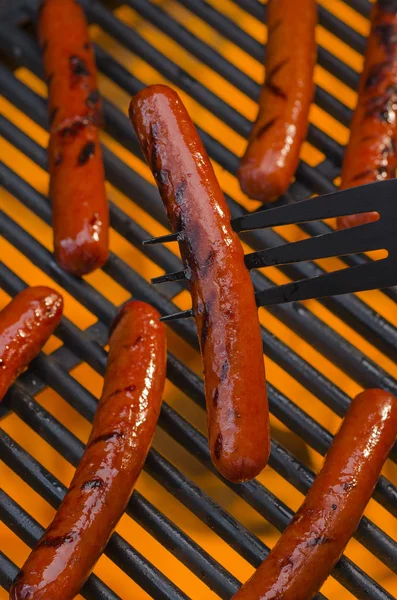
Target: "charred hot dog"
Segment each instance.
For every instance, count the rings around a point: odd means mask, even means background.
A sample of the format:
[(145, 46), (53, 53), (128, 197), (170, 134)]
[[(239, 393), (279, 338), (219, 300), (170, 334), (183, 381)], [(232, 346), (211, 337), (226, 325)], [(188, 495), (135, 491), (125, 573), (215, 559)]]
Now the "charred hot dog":
[(50, 288), (38, 286), (24, 289), (0, 313), (0, 400), (2, 400), (8, 389), (27, 365), (34, 359), (53, 332), (61, 319), (63, 307), (63, 300), (60, 294)]
[[(379, 0), (373, 8), (371, 20), (371, 30), (367, 44), (363, 70), (360, 81), (357, 104), (352, 120), (348, 145), (345, 152), (341, 178), (342, 189), (395, 177), (397, 162), (395, 143), (397, 131), (397, 0)], [(378, 213), (373, 212), (341, 217), (337, 220), (338, 230), (377, 220)]]
[(146, 88), (133, 98), (130, 108), (130, 116), (146, 159), (156, 179), (173, 230), (181, 234), (180, 248), (189, 282), (200, 343), (204, 372), (210, 449), (214, 463), (223, 476), (233, 481), (242, 481), (256, 476), (266, 464), (269, 452), (269, 432), (267, 399), (261, 337), (253, 288), (249, 274), (245, 266), (242, 246), (230, 223), (230, 213), (208, 157), (192, 121), (176, 92), (165, 86), (158, 85)]
[(298, 165), (300, 149), (306, 135), (309, 111), (314, 89), (313, 74), (316, 58), (315, 27), (317, 19), (316, 0), (302, 0), (295, 2), (288, 0), (269, 0), (267, 6), (268, 39), (265, 65), (266, 71), (265, 82), (261, 92), (258, 115), (249, 138), (248, 146), (242, 159), (238, 174), (241, 189), (250, 197), (266, 202), (274, 200), (287, 190)]
[(63, 269), (77, 276), (91, 272), (105, 263), (108, 255), (108, 209), (104, 179), (104, 171), (99, 136), (99, 127), (101, 119), (100, 98), (97, 86), (95, 61), (83, 10), (75, 0), (44, 0), (40, 12), (38, 32), (43, 54), (44, 68), (48, 84), (50, 130), (49, 153), (50, 188), (53, 210), (54, 246), (56, 260)]
[(79, 591), (104, 548), (130, 497), (135, 483), (142, 468), (152, 440), (160, 410), (166, 370), (166, 350), (165, 329), (156, 310), (143, 302), (131, 301), (122, 308), (114, 323), (109, 342), (109, 354), (103, 389), (87, 446), (68, 491), (53, 521), (27, 560), (12, 587), (10, 594), (11, 600), (72, 600)]
[(381, 390), (366, 390), (353, 400), (342, 425), (328, 452), (323, 466), (310, 489), (304, 502), (272, 551), (255, 573), (233, 598), (237, 600), (267, 600), (279, 598), (283, 600), (310, 600), (320, 588), (356, 529), (366, 505), (370, 498), (384, 463), (397, 435), (397, 398)]

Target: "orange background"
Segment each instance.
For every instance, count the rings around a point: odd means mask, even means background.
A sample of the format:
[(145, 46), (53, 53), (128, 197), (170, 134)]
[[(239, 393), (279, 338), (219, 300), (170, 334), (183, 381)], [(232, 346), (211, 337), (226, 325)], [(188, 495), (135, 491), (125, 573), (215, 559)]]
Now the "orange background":
[[(158, 429), (154, 446), (267, 544), (273, 546), (279, 535), (275, 529), (225, 486), (165, 433)], [(249, 577), (254, 569), (204, 524), (146, 474), (142, 473), (136, 488), (242, 582)], [(248, 118), (255, 119), (256, 104), (130, 9), (122, 6), (115, 11), (119, 18), (138, 30), (143, 37)], [(195, 600), (218, 597), (194, 575), (128, 516), (123, 516), (116, 530), (189, 596)], [(258, 82), (263, 80), (263, 65), (253, 59), (176, 2), (165, 0), (159, 3), (168, 13)], [(96, 317), (58, 286), (3, 238), (0, 242), (0, 255), (5, 264), (31, 285), (51, 285), (64, 293), (65, 315), (83, 330), (95, 323)], [(70, 482), (74, 468), (16, 416), (10, 413), (0, 424), (2, 428), (66, 485)], [(260, 313), (261, 323), (352, 396), (361, 390), (357, 384), (274, 317), (261, 308)], [(266, 360), (268, 380), (333, 433), (341, 420), (316, 398), (271, 360)], [(54, 510), (1, 462), (0, 475), (4, 490), (45, 527), (52, 519)], [(168, 82), (155, 70), (123, 47), (96, 26), (91, 26), (91, 37), (146, 84)], [(239, 156), (246, 144), (242, 138), (184, 93), (178, 90), (195, 121)], [(0, 207), (48, 249), (52, 249), (51, 229), (3, 189), (0, 193)], [(309, 301), (307, 306), (396, 378), (397, 366), (359, 335), (315, 301)], [(35, 398), (85, 443), (91, 426), (53, 390), (47, 388)], [(48, 175), (0, 137), (0, 154), (6, 163), (40, 192), (47, 194)], [(125, 600), (149, 598), (147, 594), (106, 557), (102, 555), (94, 572)], [(387, 568), (356, 541), (352, 539), (346, 551), (347, 556), (384, 586), (388, 591), (397, 596), (397, 580)], [(116, 232), (111, 230), (111, 249), (146, 279), (159, 275), (162, 271)], [(322, 458), (272, 416), (273, 435), (314, 470), (318, 470)], [(266, 36), (265, 27), (229, 0), (208, 0), (256, 39), (263, 42)], [(259, 477), (260, 481), (295, 511), (302, 500), (302, 495), (268, 466)], [(165, 230), (128, 198), (108, 183), (108, 194), (112, 201), (154, 235), (164, 234)], [(204, 413), (168, 381), (164, 398), (200, 430), (206, 432)], [(317, 42), (357, 71), (362, 69), (362, 57), (319, 25), (317, 29)], [(48, 134), (0, 96), (0, 111), (45, 148)], [(125, 301), (130, 294), (101, 270), (86, 277), (88, 282), (116, 305)], [(318, 65), (315, 74), (316, 83), (350, 107), (354, 107), (356, 94)], [(320, 0), (320, 4), (365, 36), (368, 32), (368, 21), (338, 0)], [(342, 144), (347, 142), (348, 130), (314, 104), (310, 116), (311, 122)], [(18, 566), (23, 563), (29, 550), (4, 524), (0, 524), (0, 547)], [(152, 183), (152, 178), (147, 166), (104, 133), (103, 141), (120, 158)], [(199, 355), (169, 331), (169, 349), (201, 375)], [(397, 327), (397, 314), (393, 303), (378, 291), (359, 295)], [(397, 531), (397, 521), (372, 500), (366, 511), (367, 516), (395, 539)], [(101, 392), (102, 379), (85, 363), (72, 370), (72, 375), (98, 398)], [(224, 190), (251, 210), (258, 205), (243, 196), (234, 177), (215, 164), (215, 169)], [(126, 113), (129, 101), (127, 94), (106, 78), (100, 76), (100, 90)], [(321, 591), (331, 600), (348, 600), (354, 597), (330, 577)], [(46, 86), (27, 70), (22, 68), (16, 71), (16, 76), (42, 96), (46, 96)], [(301, 157), (314, 167), (325, 157), (309, 143), (304, 143)], [(296, 227), (283, 228), (282, 234), (291, 240), (301, 239), (305, 235)], [(288, 281), (285, 275), (272, 268), (265, 273), (277, 283)], [(389, 462), (384, 469), (385, 476), (397, 483), (397, 468)], [(174, 301), (183, 308), (189, 308), (189, 295), (184, 291)], [(53, 336), (44, 349), (49, 353), (62, 344)], [(337, 259), (319, 262), (328, 270), (340, 266)], [(8, 295), (0, 290), (0, 309), (9, 301)], [(0, 588), (0, 600), (8, 598), (7, 593)]]

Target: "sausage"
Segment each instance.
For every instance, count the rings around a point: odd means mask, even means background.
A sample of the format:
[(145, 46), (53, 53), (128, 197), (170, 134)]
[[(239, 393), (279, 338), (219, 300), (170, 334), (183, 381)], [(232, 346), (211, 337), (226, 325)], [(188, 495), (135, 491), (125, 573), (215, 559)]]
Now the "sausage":
[(242, 481), (256, 476), (267, 463), (270, 445), (269, 440), (268, 408), (261, 336), (252, 282), (245, 266), (242, 246), (230, 223), (230, 213), (209, 159), (192, 121), (176, 92), (166, 86), (156, 85), (142, 90), (131, 100), (130, 116), (146, 159), (154, 175), (173, 229), (181, 234), (180, 248), (192, 297), (193, 310), (198, 330), (204, 374), (210, 450), (214, 464), (223, 476), (232, 481)]
[(267, 600), (279, 598), (283, 600), (310, 600), (318, 591), (340, 556), (357, 527), (366, 505), (370, 498), (384, 463), (397, 435), (397, 399), (388, 393), (381, 390), (372, 389), (359, 394), (352, 402), (342, 425), (329, 450), (322, 468), (302, 505), (272, 551), (250, 579), (234, 596), (234, 600)]
[(63, 269), (76, 276), (87, 274), (105, 263), (108, 256), (108, 206), (105, 188), (104, 171), (99, 136), (101, 117), (101, 101), (97, 86), (95, 61), (92, 47), (89, 41), (87, 25), (83, 10), (75, 0), (44, 0), (39, 17), (38, 34), (43, 54), (44, 68), (48, 84), (50, 133), (49, 151), (50, 193), (53, 209), (54, 250), (56, 260)]
[[(397, 97), (397, 1), (379, 0), (372, 10), (371, 21), (371, 30), (367, 44), (364, 62), (364, 67), (360, 80), (357, 104), (352, 120), (349, 140), (345, 153), (341, 177), (341, 188), (343, 189), (395, 177), (397, 162), (395, 143), (397, 132), (397, 117), (396, 113)], [(343, 229), (377, 220), (379, 216), (377, 212), (371, 212), (340, 217), (336, 220), (338, 229)]]
[(103, 389), (86, 449), (77, 468), (69, 489), (52, 523), (28, 558), (14, 582), (10, 594), (10, 600), (72, 600), (79, 591), (99, 557), (130, 498), (133, 488), (142, 468), (152, 440), (160, 410), (166, 371), (166, 348), (165, 329), (156, 310), (143, 302), (131, 301), (122, 308), (114, 322), (109, 341), (109, 353)]
[(238, 177), (242, 191), (252, 198), (265, 202), (274, 200), (286, 191), (298, 166), (300, 149), (306, 135), (309, 111), (314, 91), (313, 75), (316, 58), (315, 28), (317, 19), (316, 0), (302, 0), (295, 2), (288, 0), (269, 0), (267, 6), (268, 39), (265, 64), (266, 74), (259, 101), (259, 112), (250, 134), (247, 148), (241, 160)]
[(34, 359), (53, 332), (61, 319), (63, 308), (63, 301), (62, 296), (50, 288), (42, 286), (23, 289), (0, 313), (0, 401), (2, 400), (8, 389), (28, 364)]

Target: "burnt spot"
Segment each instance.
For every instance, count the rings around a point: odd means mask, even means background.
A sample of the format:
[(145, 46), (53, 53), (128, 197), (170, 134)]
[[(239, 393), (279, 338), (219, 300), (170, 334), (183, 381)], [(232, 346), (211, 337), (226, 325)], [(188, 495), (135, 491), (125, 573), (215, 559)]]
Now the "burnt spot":
[(13, 581), (13, 584), (15, 584), (19, 581), (24, 577), (25, 573), (23, 569), (20, 569), (15, 577)]
[(88, 491), (94, 489), (99, 489), (105, 486), (105, 483), (103, 479), (99, 477), (97, 477), (90, 480), (88, 480), (81, 486), (81, 490), (84, 491)]
[(154, 172), (154, 176), (157, 183), (159, 187), (164, 186), (162, 185), (167, 185), (170, 183), (169, 172), (168, 170), (164, 169), (155, 169)]
[(64, 544), (73, 542), (75, 539), (75, 534), (69, 533), (62, 536), (49, 536), (39, 543), (37, 547), (41, 547), (43, 546), (47, 547), (56, 548)]
[(394, 50), (394, 47), (397, 41), (397, 31), (395, 26), (391, 23), (383, 23), (376, 26), (374, 29), (375, 34), (378, 36), (380, 43), (384, 47), (387, 54), (392, 54)]
[(285, 59), (282, 61), (274, 67), (273, 68), (270, 72), (268, 72), (266, 79), (269, 83), (271, 80), (282, 68), (284, 66), (289, 62), (289, 59)]
[(88, 51), (91, 47), (91, 43), (88, 41), (84, 43), (83, 48)]
[(91, 75), (86, 64), (85, 60), (80, 57), (77, 55), (71, 55), (69, 58), (69, 62), (71, 70), (73, 74), (74, 75), (80, 77), (87, 76)]
[(376, 171), (376, 180), (378, 181), (382, 181), (389, 177), (390, 175), (389, 170), (390, 172), (390, 167), (384, 166), (380, 166)]
[(355, 175), (351, 180), (353, 181), (357, 181), (365, 177), (373, 174), (373, 172), (371, 169), (367, 169)]
[(78, 166), (81, 166), (85, 164), (94, 156), (95, 152), (95, 143), (93, 142), (87, 142), (81, 150), (78, 157), (78, 161), (77, 162)]
[(187, 183), (185, 180), (181, 180), (181, 181), (176, 188), (174, 193), (175, 201), (179, 207), (182, 203), (183, 205)]
[(94, 227), (98, 222), (100, 220), (99, 215), (98, 213), (94, 213), (93, 217), (90, 219), (89, 224), (92, 227)]
[(217, 460), (218, 459), (219, 460), (221, 456), (223, 448), (223, 437), (221, 433), (219, 433), (216, 439), (214, 446), (214, 454)]
[(89, 124), (89, 120), (76, 119), (69, 125), (59, 130), (59, 135), (63, 138), (68, 137), (75, 138), (81, 130), (85, 128)]
[(332, 538), (331, 538), (324, 536), (319, 536), (309, 540), (306, 545), (309, 547), (313, 547), (328, 544), (332, 542)]
[(218, 405), (219, 394), (219, 390), (216, 388), (214, 391), (212, 399), (213, 405), (216, 408)]
[(85, 103), (87, 107), (92, 108), (96, 106), (100, 100), (100, 95), (98, 89), (93, 89), (88, 95)]
[(156, 142), (153, 142), (151, 146), (151, 150), (149, 159), (150, 161), (150, 165), (153, 173), (156, 174), (158, 170), (157, 167), (159, 157), (158, 146)]
[(93, 447), (91, 446), (98, 444), (96, 443), (104, 442), (108, 441), (112, 439), (121, 439), (125, 436), (122, 432), (114, 431), (109, 433), (98, 436), (91, 441), (88, 447)]
[(50, 126), (52, 124), (56, 116), (59, 111), (59, 107), (55, 107), (51, 110), (50, 114), (49, 119)]
[(350, 482), (346, 482), (342, 484), (342, 486), (343, 490), (348, 491), (355, 488), (356, 487), (356, 483), (352, 481)]
[(397, 13), (397, 0), (378, 0), (378, 5), (380, 10), (384, 13)]
[(205, 270), (208, 271), (212, 266), (213, 265), (216, 253), (215, 250), (211, 250), (205, 260), (204, 267), (205, 265)]
[(224, 382), (227, 377), (230, 368), (230, 364), (228, 359), (225, 359), (225, 360), (221, 368), (220, 378), (221, 382)]
[(280, 563), (280, 567), (283, 568), (291, 566), (294, 566), (294, 562), (291, 556), (287, 556), (281, 560)]
[(272, 119), (266, 123), (266, 124), (259, 128), (255, 135), (256, 139), (260, 137), (269, 130), (278, 119), (276, 116), (274, 119)]
[(43, 54), (47, 51), (48, 47), (48, 42), (49, 41), (45, 40), (42, 45), (41, 48)]
[(118, 312), (117, 314), (112, 321), (109, 330), (109, 338), (110, 338), (116, 328), (119, 324), (123, 317), (125, 313), (125, 304)]
[(269, 29), (268, 33), (270, 34), (274, 34), (274, 33), (280, 26), (282, 22), (282, 19), (278, 19)]
[(132, 384), (130, 385), (126, 387), (125, 387), (123, 391), (128, 393), (129, 392), (134, 392), (136, 389), (136, 385)]
[(278, 86), (270, 82), (266, 82), (265, 84), (265, 88), (271, 92), (271, 93), (277, 97), (287, 100), (287, 96), (285, 92)]
[(332, 504), (331, 508), (334, 512), (337, 508), (337, 505), (336, 504)]
[(379, 84), (379, 83), (383, 77), (383, 69), (384, 63), (380, 63), (382, 64), (376, 64), (372, 66), (368, 74), (364, 84), (364, 89), (368, 89), (375, 86)]
[(54, 76), (54, 74), (52, 73), (48, 75), (47, 80), (47, 85), (50, 86)]
[(55, 156), (54, 159), (54, 164), (55, 166), (59, 166), (63, 161), (63, 156), (62, 154), (58, 152)]

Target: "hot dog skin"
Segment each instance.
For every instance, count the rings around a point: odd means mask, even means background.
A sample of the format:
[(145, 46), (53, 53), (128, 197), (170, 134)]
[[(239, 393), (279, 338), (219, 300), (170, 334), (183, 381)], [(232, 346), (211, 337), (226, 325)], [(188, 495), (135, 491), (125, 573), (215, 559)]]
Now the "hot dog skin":
[[(368, 39), (363, 70), (360, 81), (357, 104), (351, 124), (349, 141), (345, 153), (341, 178), (342, 189), (395, 177), (397, 162), (395, 143), (397, 132), (397, 116), (396, 112), (397, 96), (397, 1), (379, 1), (373, 8), (371, 20), (371, 31)], [(340, 217), (337, 221), (338, 230), (377, 220), (379, 214), (375, 212)]]
[(165, 86), (158, 85), (146, 88), (133, 98), (130, 108), (130, 116), (146, 159), (155, 177), (173, 229), (181, 234), (180, 248), (189, 283), (200, 343), (204, 373), (210, 449), (214, 464), (223, 476), (233, 481), (242, 481), (256, 476), (266, 464), (269, 452), (269, 432), (267, 399), (261, 337), (253, 288), (244, 260), (243, 250), (238, 238), (231, 228), (229, 211), (211, 164), (192, 121), (176, 92)]
[(356, 529), (366, 505), (370, 498), (384, 463), (397, 435), (397, 399), (384, 391), (375, 389), (363, 392), (353, 400), (342, 425), (329, 450), (322, 468), (302, 505), (272, 551), (252, 577), (233, 598), (240, 600), (310, 600), (320, 588)]
[(56, 261), (65, 270), (77, 276), (91, 272), (105, 263), (108, 255), (108, 209), (104, 179), (104, 171), (99, 136), (99, 127), (101, 119), (100, 98), (97, 86), (95, 61), (83, 10), (75, 0), (44, 0), (40, 13), (38, 28), (39, 39), (42, 48), (45, 74), (48, 82), (50, 133), (49, 152), (50, 192), (53, 208), (54, 248)]
[(155, 429), (160, 410), (166, 370), (166, 350), (165, 329), (156, 310), (143, 302), (133, 301), (126, 304), (119, 313), (110, 335), (108, 360), (103, 389), (87, 446), (68, 491), (53, 521), (27, 560), (13, 584), (10, 594), (11, 600), (72, 600), (79, 591), (99, 557), (125, 508), (144, 463)]
[(8, 389), (27, 365), (34, 359), (51, 335), (61, 319), (63, 307), (63, 297), (51, 288), (38, 286), (24, 289), (0, 312), (0, 400), (2, 400)]
[(248, 196), (265, 202), (272, 201), (286, 191), (298, 166), (300, 149), (306, 135), (309, 111), (314, 89), (313, 74), (316, 58), (315, 26), (317, 21), (316, 0), (301, 0), (295, 3), (288, 0), (269, 0), (267, 6), (268, 39), (265, 64), (266, 74), (259, 102), (259, 112), (248, 141), (248, 145), (240, 165), (238, 176), (241, 188)]

